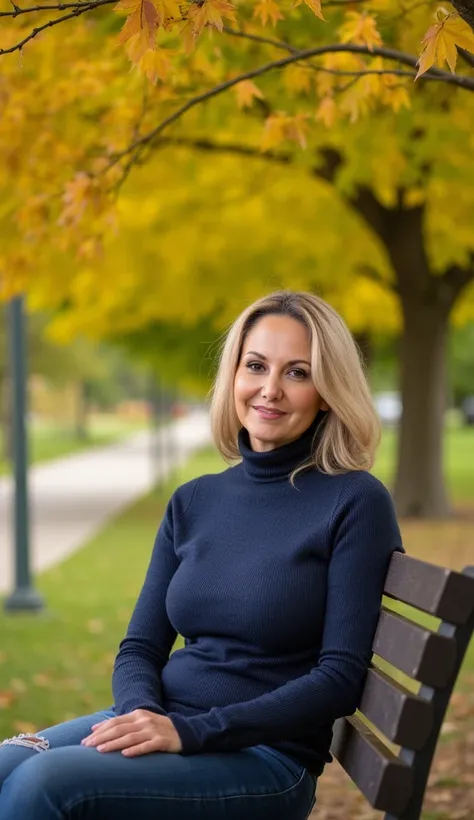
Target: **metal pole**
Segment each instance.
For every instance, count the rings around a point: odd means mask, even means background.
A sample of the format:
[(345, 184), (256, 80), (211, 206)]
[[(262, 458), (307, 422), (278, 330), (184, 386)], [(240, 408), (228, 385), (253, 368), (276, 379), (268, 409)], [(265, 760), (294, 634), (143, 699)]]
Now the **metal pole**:
[(15, 489), (14, 494), (15, 569), (15, 590), (5, 601), (4, 607), (6, 611), (37, 610), (43, 608), (43, 599), (31, 585), (29, 550), (28, 464), (28, 455), (26, 421), (27, 411), (26, 380), (24, 298), (19, 296), (11, 300), (9, 315), (9, 343), (11, 362), (12, 389), (13, 395), (11, 404), (13, 439)]

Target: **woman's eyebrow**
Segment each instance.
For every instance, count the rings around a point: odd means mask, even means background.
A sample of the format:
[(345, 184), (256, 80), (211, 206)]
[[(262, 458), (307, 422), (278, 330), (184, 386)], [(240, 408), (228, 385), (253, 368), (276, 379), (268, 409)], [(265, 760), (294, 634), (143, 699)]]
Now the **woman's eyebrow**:
[[(288, 365), (294, 365), (303, 363), (310, 367), (311, 367), (311, 363), (303, 359), (294, 359), (296, 360), (291, 360), (286, 363)], [(268, 359), (262, 354), (255, 351), (248, 351), (243, 355), (252, 355), (257, 357), (265, 361)]]

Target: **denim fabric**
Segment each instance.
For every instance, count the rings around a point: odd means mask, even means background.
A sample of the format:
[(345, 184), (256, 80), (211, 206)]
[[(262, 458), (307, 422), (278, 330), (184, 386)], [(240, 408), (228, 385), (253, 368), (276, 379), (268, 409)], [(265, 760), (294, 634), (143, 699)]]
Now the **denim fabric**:
[(279, 820), (306, 820), (315, 802), (315, 779), (300, 763), (267, 746), (254, 746), (235, 752), (205, 753), (187, 756), (167, 753), (154, 753), (127, 760), (120, 752), (104, 753), (80, 745), (80, 741), (90, 733), (93, 724), (115, 715), (114, 711), (104, 711), (60, 724), (36, 733), (49, 741), (49, 749), (42, 751), (6, 743), (0, 746), (0, 820), (141, 820)]

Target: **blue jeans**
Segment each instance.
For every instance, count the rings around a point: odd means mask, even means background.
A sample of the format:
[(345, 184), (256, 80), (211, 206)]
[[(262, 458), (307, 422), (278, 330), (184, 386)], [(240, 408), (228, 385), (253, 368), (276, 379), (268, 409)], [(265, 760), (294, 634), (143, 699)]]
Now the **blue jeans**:
[(59, 724), (38, 733), (44, 740), (43, 749), (5, 743), (0, 746), (0, 820), (244, 820), (306, 820), (315, 802), (316, 778), (308, 773), (305, 767), (279, 752), (263, 745), (225, 753), (205, 753), (187, 756), (158, 752), (127, 759), (119, 752), (104, 753), (80, 745), (80, 741), (90, 733), (93, 724), (114, 716), (114, 711), (108, 710)]

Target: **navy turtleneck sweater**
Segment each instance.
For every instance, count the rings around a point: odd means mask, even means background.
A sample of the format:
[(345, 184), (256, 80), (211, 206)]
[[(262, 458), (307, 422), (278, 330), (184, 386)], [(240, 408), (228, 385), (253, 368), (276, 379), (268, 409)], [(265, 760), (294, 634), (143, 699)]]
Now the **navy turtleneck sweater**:
[[(378, 480), (364, 470), (329, 476), (313, 468), (297, 475), (294, 488), (289, 481), (289, 473), (308, 456), (319, 417), (298, 440), (268, 452), (253, 452), (245, 428), (238, 434), (242, 462), (218, 474), (205, 475), (181, 486), (172, 496), (156, 538), (146, 578), (115, 663), (113, 685), (116, 713), (122, 714), (141, 708), (168, 715), (177, 729), (185, 754), (231, 751), (258, 744), (270, 745), (298, 760), (318, 774), (328, 760), (334, 719), (353, 713), (359, 701), (371, 653), (386, 571), (392, 551), (403, 549), (390, 494)], [(184, 636), (186, 646), (170, 654), (177, 634)]]

